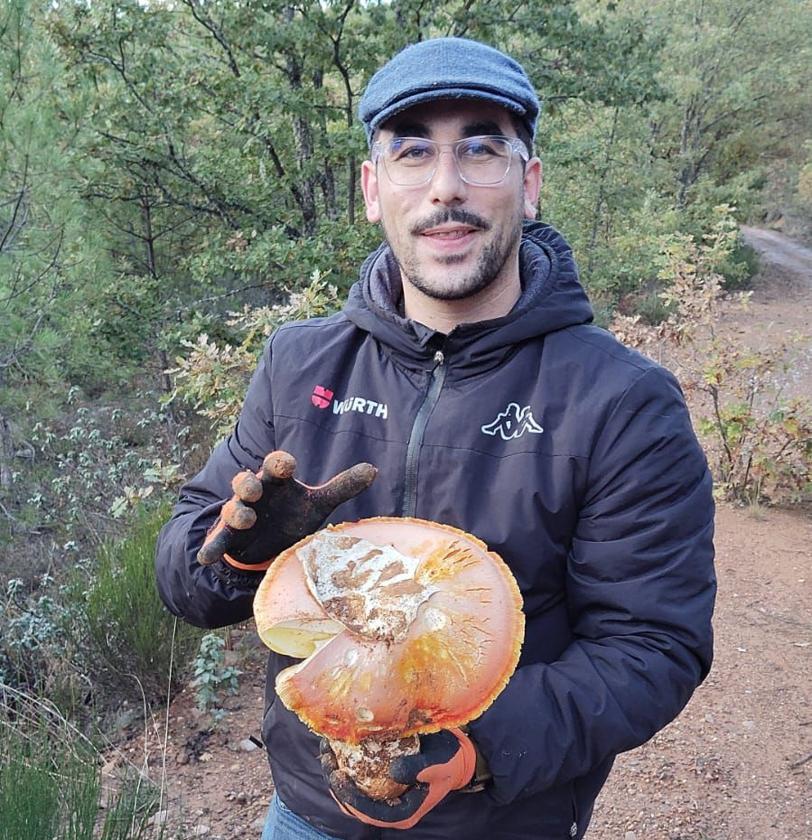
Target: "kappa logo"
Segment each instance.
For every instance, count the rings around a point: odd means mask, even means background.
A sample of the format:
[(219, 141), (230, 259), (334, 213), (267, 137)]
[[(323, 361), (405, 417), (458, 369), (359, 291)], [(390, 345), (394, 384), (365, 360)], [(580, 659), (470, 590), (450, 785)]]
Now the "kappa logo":
[(511, 402), (504, 411), (500, 412), (495, 420), (481, 427), (481, 431), (485, 434), (493, 436), (499, 435), (505, 441), (521, 437), (527, 432), (533, 434), (541, 434), (544, 430), (535, 420), (529, 405), (522, 408), (516, 403)]
[(334, 399), (334, 392), (330, 389), (323, 386), (315, 386), (311, 395), (311, 403), (316, 407), (323, 410), (328, 408), (332, 405), (333, 414), (342, 414), (348, 412), (354, 412), (372, 415), (386, 420), (388, 416), (388, 405), (358, 396), (351, 397), (344, 399)]

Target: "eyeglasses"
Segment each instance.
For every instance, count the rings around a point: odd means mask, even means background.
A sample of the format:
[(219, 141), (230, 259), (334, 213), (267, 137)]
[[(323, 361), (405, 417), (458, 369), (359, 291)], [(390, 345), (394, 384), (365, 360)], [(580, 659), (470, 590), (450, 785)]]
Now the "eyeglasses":
[(477, 186), (494, 186), (503, 182), (510, 170), (514, 151), (527, 163), (530, 154), (520, 139), (491, 135), (485, 135), (461, 139), (448, 144), (441, 144), (429, 139), (410, 137), (397, 137), (385, 143), (375, 142), (371, 150), (373, 163), (382, 160), (389, 179), (395, 184), (401, 186), (419, 186), (429, 183), (436, 172), (442, 148), (449, 148), (453, 153), (459, 177), (467, 184)]

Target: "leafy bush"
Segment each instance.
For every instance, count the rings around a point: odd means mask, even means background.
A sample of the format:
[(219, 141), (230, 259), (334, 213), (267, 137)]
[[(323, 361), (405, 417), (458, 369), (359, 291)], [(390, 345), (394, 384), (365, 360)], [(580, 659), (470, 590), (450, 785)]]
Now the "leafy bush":
[(715, 471), (718, 490), (726, 497), (752, 503), (769, 502), (800, 503), (812, 496), (812, 408), (807, 400), (784, 398), (776, 381), (786, 382), (791, 368), (785, 345), (771, 351), (752, 352), (738, 348), (725, 341), (713, 342), (702, 375), (701, 387), (710, 397), (712, 410), (699, 421), (699, 431), (713, 444), (709, 452)]
[(170, 514), (166, 506), (153, 510), (144, 510), (124, 540), (103, 546), (85, 598), (83, 627), (87, 634), (85, 650), (88, 655), (87, 670), (93, 667), (112, 689), (131, 694), (135, 681), (148, 700), (160, 700), (179, 687), (179, 681), (186, 672), (199, 643), (201, 631), (175, 619), (160, 602), (155, 583), (154, 558), (157, 533)]
[[(36, 485), (29, 475), (25, 477), (29, 488), (35, 484), (36, 488), (24, 502), (36, 511), (40, 522), (66, 530), (78, 524), (77, 533), (69, 534), (77, 541), (86, 530), (105, 530), (110, 513), (116, 519), (135, 502), (149, 496), (156, 488), (170, 489), (176, 486), (180, 478), (177, 465), (166, 459), (167, 450), (180, 444), (187, 431), (182, 429), (175, 431), (175, 442), (168, 440), (166, 417), (152, 407), (137, 408), (132, 402), (126, 407), (76, 405), (69, 418), (59, 423), (37, 422), (31, 432), (31, 442), (42, 465)], [(68, 395), (69, 403), (81, 400), (79, 389), (74, 387)]]
[(80, 613), (80, 604), (73, 599), (64, 597), (65, 593), (49, 575), (43, 575), (36, 582), (37, 591), (29, 592), (24, 582), (18, 578), (12, 578), (7, 581), (4, 591), (0, 591), (0, 624), (4, 629), (0, 637), (0, 683), (8, 690), (19, 690), (47, 697), (67, 713), (79, 705), (82, 694), (87, 692), (87, 685), (82, 685), (82, 677), (73, 669), (71, 644), (65, 642), (72, 637), (71, 628)]
[(241, 673), (236, 667), (225, 664), (225, 640), (216, 633), (207, 633), (201, 640), (199, 651), (194, 663), (194, 677), (192, 684), (196, 690), (196, 700), (198, 708), (203, 712), (211, 711), (216, 720), (222, 713), (220, 707), (222, 691), (234, 695), (238, 689), (238, 679)]
[(176, 367), (169, 372), (175, 376), (175, 389), (170, 399), (182, 400), (192, 405), (197, 412), (208, 419), (216, 435), (222, 435), (231, 429), (237, 419), (248, 383), (266, 339), (283, 323), (327, 315), (337, 310), (341, 306), (337, 287), (328, 283), (319, 271), (313, 271), (309, 285), (301, 291), (290, 295), (286, 303), (269, 307), (245, 308), (241, 313), (233, 313), (229, 322), (242, 336), (238, 345), (215, 343), (205, 334), (200, 335), (196, 342), (183, 342), (189, 354), (176, 360)]

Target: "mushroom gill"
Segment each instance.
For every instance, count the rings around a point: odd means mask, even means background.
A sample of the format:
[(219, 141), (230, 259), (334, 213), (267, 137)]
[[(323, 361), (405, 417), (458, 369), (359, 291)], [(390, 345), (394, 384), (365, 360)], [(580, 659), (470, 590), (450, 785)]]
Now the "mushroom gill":
[(418, 519), (374, 518), (329, 527), (306, 538), (278, 556), (258, 589), (253, 607), (260, 637), (272, 650), (305, 660), (276, 676), (277, 696), (311, 729), (329, 739), (340, 765), (363, 791), (375, 798), (392, 799), (406, 789), (388, 779), (386, 769), (395, 756), (418, 749), (417, 735), (463, 725), (486, 710), (507, 683), (518, 662), (524, 631), (521, 594), (508, 566), (475, 537), (449, 526)]

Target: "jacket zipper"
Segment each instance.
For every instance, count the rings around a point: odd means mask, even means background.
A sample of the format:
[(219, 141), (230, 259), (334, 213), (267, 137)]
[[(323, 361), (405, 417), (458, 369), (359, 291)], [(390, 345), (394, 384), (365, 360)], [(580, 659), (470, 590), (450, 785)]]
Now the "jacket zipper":
[(401, 512), (402, 516), (415, 516), (417, 500), (417, 471), (420, 450), (428, 420), (438, 400), (446, 375), (445, 357), (443, 351), (437, 350), (433, 358), (434, 366), (431, 371), (431, 376), (426, 393), (415, 417), (407, 447), (405, 466), (405, 475), (403, 499)]

